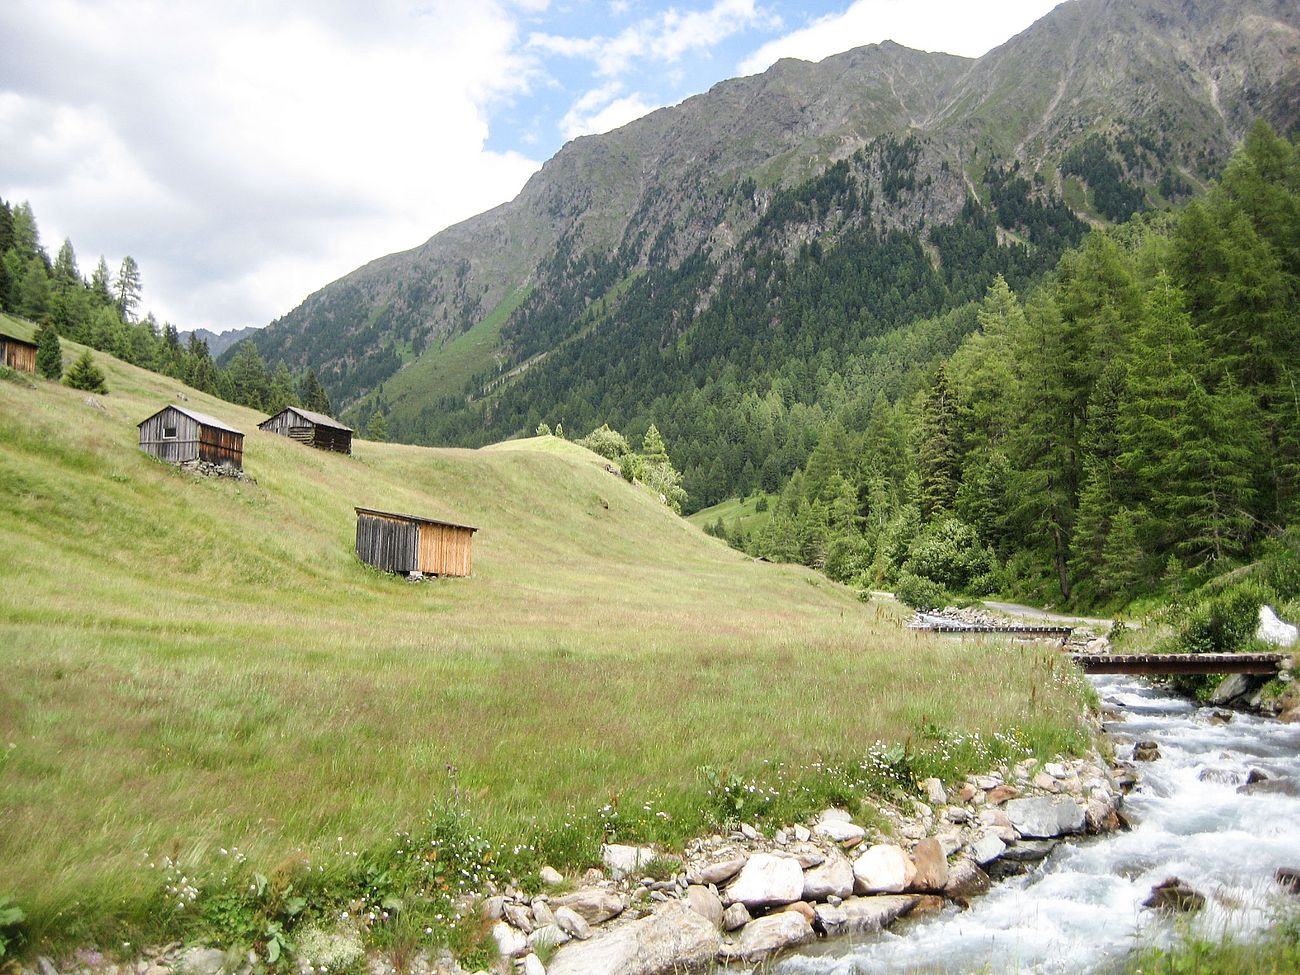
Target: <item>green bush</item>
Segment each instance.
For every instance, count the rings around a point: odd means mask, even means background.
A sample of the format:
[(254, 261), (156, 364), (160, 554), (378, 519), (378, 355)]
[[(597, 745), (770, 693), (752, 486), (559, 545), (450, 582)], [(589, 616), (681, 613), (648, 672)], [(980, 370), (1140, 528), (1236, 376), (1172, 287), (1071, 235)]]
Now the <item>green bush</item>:
[(63, 382), (70, 387), (81, 390), (103, 394), (107, 393), (104, 375), (100, 369), (95, 365), (89, 350), (85, 350), (68, 371)]
[(949, 596), (943, 587), (930, 579), (919, 576), (905, 570), (901, 572), (895, 585), (895, 594), (900, 600), (918, 610), (923, 611), (937, 610), (948, 604)]
[(902, 566), (903, 571), (926, 579), (951, 592), (987, 593), (993, 589), (997, 564), (992, 552), (983, 544), (974, 528), (954, 516), (930, 523), (911, 542), (908, 557)]
[(592, 431), (585, 437), (578, 440), (578, 444), (612, 461), (620, 460), (623, 456), (631, 453), (631, 449), (625, 437), (620, 433), (612, 429), (606, 423)]
[(1236, 652), (1246, 648), (1254, 641), (1260, 607), (1275, 598), (1271, 590), (1261, 583), (1251, 580), (1232, 587), (1196, 604), (1185, 613), (1174, 643), (1177, 651), (1187, 653), (1211, 653)]

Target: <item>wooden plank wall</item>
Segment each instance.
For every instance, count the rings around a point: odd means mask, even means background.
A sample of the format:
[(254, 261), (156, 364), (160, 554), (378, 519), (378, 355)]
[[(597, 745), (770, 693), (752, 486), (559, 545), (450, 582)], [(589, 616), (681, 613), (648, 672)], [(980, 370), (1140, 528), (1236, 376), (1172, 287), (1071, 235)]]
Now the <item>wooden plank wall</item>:
[(224, 464), (242, 469), (243, 434), (200, 425), (198, 455), (201, 460), (216, 464)]
[(334, 451), (350, 455), (352, 435), (347, 431), (305, 422), (305, 419), (289, 411), (284, 411), (261, 424), (261, 428), (269, 432), (288, 437), (296, 441), (316, 448)]
[(427, 574), (454, 576), (469, 576), (471, 569), (471, 553), (473, 534), (470, 530), (451, 526), (424, 523), (420, 524), (419, 555), (420, 571)]
[(14, 341), (0, 337), (0, 348), (3, 364), (16, 370), (34, 374), (36, 370), (37, 349), (34, 345), (30, 345), (24, 342)]
[[(145, 421), (139, 426), (139, 444), (142, 450), (169, 463), (182, 463), (199, 458), (200, 431), (198, 422), (174, 409), (168, 408)], [(176, 426), (177, 436), (173, 439), (163, 439), (164, 426)]]
[(419, 529), (414, 522), (365, 513), (358, 513), (356, 544), (357, 555), (363, 561), (386, 571), (405, 573), (419, 569)]
[(351, 455), (352, 434), (346, 431), (318, 425), (314, 425), (312, 438), (309, 442), (317, 448)]

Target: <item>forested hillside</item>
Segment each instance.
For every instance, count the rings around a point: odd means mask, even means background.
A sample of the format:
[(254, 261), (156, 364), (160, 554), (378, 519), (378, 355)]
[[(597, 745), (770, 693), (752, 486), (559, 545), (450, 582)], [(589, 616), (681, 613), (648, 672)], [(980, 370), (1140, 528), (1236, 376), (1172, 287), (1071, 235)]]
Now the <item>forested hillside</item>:
[(896, 397), (934, 357), (948, 355), (975, 325), (975, 305), (997, 274), (1022, 291), (1092, 225), (1122, 222), (1136, 212), (1174, 208), (1204, 190), (1257, 117), (1289, 133), (1300, 118), (1300, 10), (1283, 0), (1204, 4), (1183, 0), (1070, 0), (1015, 38), (974, 60), (880, 43), (811, 63), (784, 59), (760, 75), (732, 80), (606, 134), (575, 139), (544, 165), (515, 200), (437, 235), (409, 252), (383, 257), (315, 293), (252, 339), (266, 362), (315, 371), (356, 427), (379, 414), (393, 437), (419, 443), (472, 445), (562, 422), (576, 434), (608, 421), (635, 439), (655, 423), (686, 477), (688, 510), (761, 487), (774, 489), (807, 460), (827, 421), (853, 401), (861, 418), (877, 391)]
[(865, 410), (858, 399), (833, 412), (809, 459), (773, 499), (771, 520), (755, 535), (739, 537), (720, 522), (711, 527), (759, 555), (822, 567), (835, 578), (868, 584), (888, 580), (929, 603), (948, 591), (1018, 590), (1089, 605), (1133, 597), (1250, 558), (1292, 526), (1300, 496), (1300, 405), (1294, 356), (1300, 337), (1300, 148), (1257, 124), (1217, 185), (1176, 214), (1149, 213), (1113, 229), (1096, 231), (1064, 255), (1044, 283), (1019, 290), (1000, 274), (972, 312), (977, 327), (916, 386), (883, 387)]

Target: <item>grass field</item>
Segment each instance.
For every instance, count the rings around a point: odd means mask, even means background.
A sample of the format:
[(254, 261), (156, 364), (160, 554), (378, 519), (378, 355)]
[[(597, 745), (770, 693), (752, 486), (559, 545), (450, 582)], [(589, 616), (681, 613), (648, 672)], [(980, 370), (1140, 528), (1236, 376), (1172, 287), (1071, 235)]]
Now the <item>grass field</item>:
[(707, 525), (712, 525), (720, 518), (728, 530), (733, 532), (737, 527), (748, 533), (753, 533), (763, 528), (771, 518), (771, 507), (775, 502), (775, 497), (768, 497), (769, 509), (762, 511), (755, 510), (762, 495), (755, 495), (744, 499), (732, 498), (691, 514), (687, 520), (702, 529)]
[[(97, 353), (111, 394), (98, 398), (38, 379), (0, 379), (0, 893), (24, 906), (35, 939), (99, 938), (106, 918), (128, 917), (154, 894), (159, 880), (143, 864), (165, 850), (199, 873), (227, 846), (268, 867), (299, 850), (324, 859), (383, 840), (456, 789), (468, 809), (498, 837), (610, 803), (652, 796), (679, 834), (701, 821), (705, 766), (758, 775), (771, 764), (853, 760), (878, 739), (901, 743), (936, 725), (961, 732), (1021, 729), (1042, 752), (1078, 741), (1079, 688), (1057, 680), (1035, 651), (932, 642), (899, 630), (893, 609), (866, 604), (809, 570), (755, 563), (674, 516), (647, 492), (605, 472), (598, 457), (556, 438), (512, 442), (476, 452), (357, 442), (354, 457), (321, 453), (256, 429), (263, 417)], [(472, 578), (412, 584), (361, 565), (353, 555), (354, 504), (478, 525)], [(193, 477), (149, 458), (137, 448), (136, 423), (179, 396), (246, 432), (245, 467), (256, 483)]]

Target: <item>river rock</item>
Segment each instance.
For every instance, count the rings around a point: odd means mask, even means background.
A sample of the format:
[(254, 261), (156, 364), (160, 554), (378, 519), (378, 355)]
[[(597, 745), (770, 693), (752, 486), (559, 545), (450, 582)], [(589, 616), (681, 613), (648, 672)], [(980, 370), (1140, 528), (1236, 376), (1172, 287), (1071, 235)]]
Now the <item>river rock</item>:
[(852, 895), (855, 881), (853, 867), (847, 858), (842, 855), (835, 853), (822, 864), (806, 871), (803, 878), (802, 899), (809, 901), (824, 901), (833, 896), (846, 898)]
[(527, 938), (528, 946), (533, 949), (546, 951), (553, 949), (571, 940), (571, 936), (556, 924), (549, 924), (536, 928)]
[(735, 877), (744, 866), (748, 858), (744, 855), (723, 861), (716, 862), (688, 872), (687, 877), (688, 883), (704, 885), (721, 885)]
[(815, 911), (813, 906), (809, 903), (805, 901), (796, 901), (796, 902), (773, 909), (771, 913), (794, 912), (802, 915), (812, 924), (815, 919)]
[(1016, 787), (1009, 785), (1000, 785), (988, 791), (986, 798), (986, 802), (990, 805), (998, 805), (1010, 799), (1016, 798), (1018, 794)]
[(743, 903), (738, 902), (728, 906), (724, 911), (722, 923), (722, 928), (728, 932), (736, 930), (747, 924), (752, 920), (752, 916)]
[(811, 838), (812, 833), (807, 827), (801, 824), (795, 824), (792, 828), (792, 832), (795, 840), (800, 843), (807, 843)]
[(1266, 794), (1275, 794), (1296, 797), (1300, 797), (1300, 786), (1295, 781), (1288, 779), (1274, 778), (1276, 779), (1262, 779), (1247, 783), (1238, 787), (1237, 792), (1245, 795)]
[(566, 933), (580, 940), (587, 940), (593, 935), (590, 925), (582, 915), (570, 908), (562, 906), (556, 909), (554, 913), (556, 924)]
[(969, 846), (970, 854), (973, 861), (981, 867), (999, 858), (1008, 847), (993, 831), (985, 831), (976, 841)]
[(1236, 785), (1242, 783), (1242, 774), (1235, 769), (1210, 766), (1202, 769), (1198, 774), (1198, 781), (1227, 785)]
[(522, 967), (522, 975), (547, 975), (545, 967), (538, 956), (534, 953), (530, 953), (524, 957)]
[(1055, 840), (1045, 839), (1047, 840), (1022, 840), (1009, 846), (1002, 855), (1002, 859), (1017, 863), (1035, 863), (1047, 857), (1058, 844)]
[(1241, 674), (1230, 674), (1210, 694), (1209, 703), (1216, 706), (1227, 705), (1250, 696), (1256, 685), (1256, 680), (1249, 675)]
[(867, 897), (855, 897), (844, 900), (840, 905), (817, 905), (815, 909), (818, 927), (828, 936), (874, 933), (911, 911), (920, 898), (915, 895), (883, 895)]
[(504, 909), (505, 918), (510, 925), (526, 934), (533, 931), (533, 923), (529, 914), (528, 909), (516, 904), (507, 904)]
[(657, 857), (657, 853), (653, 848), (615, 844), (602, 845), (602, 859), (611, 876), (616, 879), (632, 874)]
[(829, 807), (821, 812), (818, 817), (818, 824), (831, 821), (852, 822), (852, 815), (846, 810), (835, 807)]
[(686, 902), (694, 911), (711, 922), (716, 927), (722, 927), (724, 909), (721, 900), (716, 893), (705, 886), (699, 885), (689, 885), (686, 891)]
[(815, 933), (809, 920), (800, 912), (781, 912), (754, 920), (745, 926), (741, 933), (738, 945), (738, 953), (743, 960), (750, 963), (757, 963), (782, 950), (808, 943), (814, 939)]
[(1293, 894), (1300, 894), (1300, 868), (1294, 867), (1281, 867), (1276, 870), (1274, 877), (1275, 881), (1286, 890)]
[(600, 888), (590, 888), (581, 890), (553, 899), (552, 904), (558, 907), (566, 907), (575, 912), (592, 925), (597, 925), (621, 914), (626, 906), (623, 897), (616, 892)]
[(1121, 821), (1114, 801), (1110, 798), (1097, 795), (1087, 801), (1085, 812), (1085, 823), (1088, 832), (1098, 834), (1118, 831), (1121, 827)]
[(834, 842), (843, 843), (862, 840), (865, 836), (865, 830), (862, 826), (849, 822), (833, 819), (825, 821), (818, 822), (814, 828), (814, 832)]
[(497, 921), (492, 925), (491, 933), (501, 955), (508, 958), (524, 953), (529, 947), (526, 936), (520, 931), (511, 926), (504, 921)]
[(915, 878), (916, 868), (912, 860), (902, 848), (893, 844), (879, 844), (871, 847), (853, 861), (856, 892), (864, 894), (885, 893), (898, 893), (908, 888)]
[(187, 950), (181, 955), (177, 965), (178, 971), (185, 975), (220, 975), (227, 967), (227, 952), (214, 948), (195, 947)]
[(919, 841), (914, 847), (911, 854), (917, 872), (908, 889), (924, 892), (937, 892), (944, 888), (948, 879), (949, 868), (946, 856), (937, 840), (932, 838), (926, 838)]
[(973, 861), (968, 859), (960, 859), (950, 865), (948, 883), (944, 889), (945, 896), (964, 905), (969, 899), (986, 893), (990, 886), (990, 879), (983, 869)]
[(1077, 833), (1083, 830), (1085, 823), (1085, 810), (1070, 796), (1052, 797), (1038, 797), (1009, 800), (1004, 808), (1012, 825), (1022, 836), (1032, 838), (1046, 838), (1068, 833)]
[(1160, 757), (1160, 751), (1158, 745), (1155, 741), (1147, 740), (1138, 742), (1134, 745), (1133, 752), (1133, 760), (1146, 762), (1158, 760)]
[(728, 903), (742, 902), (749, 908), (786, 904), (800, 899), (803, 895), (804, 877), (803, 872), (797, 860), (787, 856), (759, 853), (750, 857), (738, 875), (726, 889), (724, 899)]
[(555, 918), (547, 900), (542, 897), (536, 897), (531, 901), (530, 906), (534, 926), (538, 928), (555, 924)]
[(1143, 906), (1155, 909), (1184, 913), (1198, 911), (1205, 906), (1205, 897), (1176, 877), (1171, 877), (1155, 887), (1148, 898), (1143, 902)]
[(564, 879), (560, 872), (549, 866), (543, 866), (539, 872), (539, 878), (542, 883), (547, 886), (556, 886), (562, 884)]
[(501, 919), (504, 915), (505, 898), (499, 895), (495, 895), (485, 899), (483, 903), (482, 912), (483, 918), (487, 921), (496, 921)]
[(1289, 624), (1281, 620), (1269, 605), (1260, 606), (1259, 615), (1259, 621), (1256, 632), (1256, 638), (1260, 640), (1276, 646), (1289, 648), (1295, 645), (1300, 634), (1300, 630), (1294, 625)]
[(671, 901), (650, 916), (617, 928), (585, 942), (572, 942), (557, 951), (548, 969), (550, 975), (663, 975), (682, 970), (692, 970), (710, 965), (723, 946), (721, 935), (710, 922), (679, 901)]
[(921, 784), (926, 794), (929, 803), (933, 806), (942, 806), (947, 804), (948, 800), (947, 795), (941, 780), (936, 777), (931, 777), (923, 780)]

